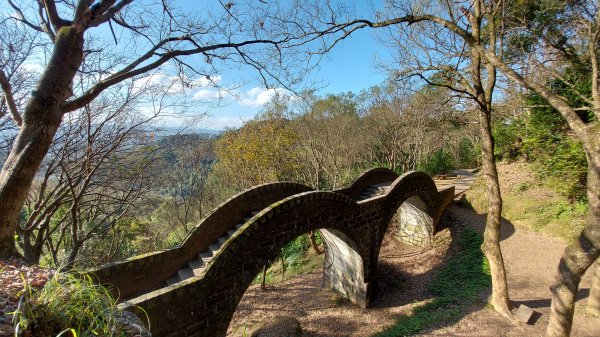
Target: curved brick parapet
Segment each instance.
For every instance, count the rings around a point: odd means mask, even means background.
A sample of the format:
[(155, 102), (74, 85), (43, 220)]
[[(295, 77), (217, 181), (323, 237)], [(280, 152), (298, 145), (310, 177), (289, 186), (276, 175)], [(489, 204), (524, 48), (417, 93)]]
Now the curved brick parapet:
[(398, 174), (391, 170), (386, 168), (374, 168), (368, 170), (364, 172), (348, 186), (334, 191), (348, 196), (355, 199), (368, 187), (373, 185), (390, 181), (393, 181), (398, 178)]
[(324, 228), (330, 228), (343, 233), (348, 240), (352, 240), (358, 256), (365, 257), (369, 250), (369, 243), (357, 240), (367, 235), (368, 227), (358, 232), (351, 220), (359, 214), (359, 208), (355, 201), (339, 193), (327, 192), (306, 192), (289, 197), (266, 208), (247, 222), (236, 234), (229, 238), (207, 267), (203, 275), (170, 286), (128, 301), (126, 305), (134, 311), (139, 307), (144, 308), (151, 322), (151, 329), (154, 336), (184, 336), (224, 336), (229, 325), (229, 321), (245, 291), (265, 264), (272, 260), (288, 242), (309, 231)]
[(229, 230), (230, 230), (246, 216), (251, 212), (261, 210), (275, 202), (291, 195), (311, 190), (310, 187), (300, 184), (288, 182), (276, 182), (255, 186), (239, 193), (220, 204), (196, 226), (185, 239), (182, 244), (173, 248), (136, 256), (126, 260), (109, 264), (88, 272), (93, 275), (101, 283), (113, 286), (114, 294), (122, 298), (127, 298), (145, 293), (161, 286), (165, 280)]
[[(399, 177), (388, 169), (375, 169), (367, 172), (347, 188), (330, 192), (312, 191), (301, 185), (270, 185), (247, 191), (229, 200), (203, 221), (187, 239), (179, 250), (194, 247), (188, 255), (177, 256), (180, 265), (197, 254), (198, 249), (212, 241), (204, 238), (204, 229), (212, 239), (259, 205), (261, 211), (243, 223), (222, 242), (206, 265), (191, 277), (153, 291), (149, 289), (120, 305), (124, 309), (131, 310), (150, 320), (150, 328), (154, 336), (188, 336), (221, 337), (225, 335), (231, 318), (243, 294), (264, 265), (273, 260), (285, 245), (300, 235), (315, 230), (321, 230), (326, 243), (325, 262), (323, 270), (323, 285), (341, 294), (357, 305), (367, 308), (376, 291), (378, 254), (384, 235), (396, 210), (404, 205), (419, 203), (412, 211), (424, 213), (428, 218), (426, 235), (432, 235), (443, 210), (453, 198), (453, 188), (438, 192), (432, 179), (424, 173), (410, 172)], [(129, 263), (137, 268), (146, 266), (163, 278), (174, 272), (173, 261), (165, 258), (165, 251), (144, 256), (142, 264)], [(365, 193), (364, 189), (372, 189), (375, 184), (382, 190), (374, 194)], [(107, 273), (111, 267), (100, 270)]]

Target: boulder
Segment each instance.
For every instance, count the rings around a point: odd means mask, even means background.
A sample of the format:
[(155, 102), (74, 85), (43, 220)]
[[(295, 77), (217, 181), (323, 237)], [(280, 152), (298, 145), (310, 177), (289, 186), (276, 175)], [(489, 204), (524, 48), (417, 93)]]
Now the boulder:
[(250, 337), (302, 337), (302, 329), (300, 323), (296, 318), (289, 316), (276, 316), (269, 319), (262, 323), (254, 329), (250, 335)]

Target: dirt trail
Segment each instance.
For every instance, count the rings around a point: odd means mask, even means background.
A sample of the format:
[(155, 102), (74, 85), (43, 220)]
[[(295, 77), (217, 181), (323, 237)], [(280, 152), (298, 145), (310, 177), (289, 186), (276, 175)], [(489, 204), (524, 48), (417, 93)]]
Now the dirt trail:
[[(321, 271), (316, 271), (276, 285), (270, 285), (266, 291), (262, 291), (256, 286), (250, 287), (242, 300), (231, 324), (228, 336), (241, 336), (245, 325), (248, 330), (257, 323), (270, 316), (283, 315), (292, 315), (300, 320), (306, 336), (368, 336), (394, 323), (396, 317), (408, 314), (415, 304), (430, 297), (424, 288), (440, 264), (449, 244), (442, 244), (423, 253), (400, 246), (382, 249), (380, 268), (384, 288), (382, 293), (370, 309), (364, 310), (343, 301), (331, 293), (321, 290)], [(441, 326), (422, 332), (422, 336), (543, 336), (548, 319), (550, 300), (549, 288), (565, 244), (559, 240), (543, 234), (533, 232), (504, 223), (502, 246), (509, 279), (510, 295), (515, 305), (524, 304), (536, 310), (533, 325), (516, 325), (507, 321), (486, 306), (484, 301), (476, 305), (458, 322), (449, 326)], [(580, 298), (577, 304), (572, 336), (579, 337), (600, 336), (600, 319), (587, 314), (584, 306), (590, 285), (589, 274), (581, 282)], [(453, 206), (447, 212), (444, 221), (453, 225), (465, 225), (481, 231), (486, 218), (471, 209)], [(450, 236), (449, 229), (438, 232), (438, 241)]]
[[(502, 238), (501, 245), (507, 270), (510, 295), (513, 305), (517, 307), (522, 304), (534, 309), (533, 325), (516, 326), (505, 321), (491, 309), (483, 309), (472, 312), (455, 325), (436, 330), (424, 335), (429, 336), (543, 336), (548, 320), (550, 309), (550, 298), (551, 294), (549, 288), (553, 281), (555, 272), (562, 253), (566, 245), (563, 241), (544, 234), (530, 231), (523, 228), (515, 227), (510, 223), (505, 221), (502, 227)], [(585, 304), (590, 285), (590, 271), (582, 279), (578, 297), (573, 328), (571, 336), (588, 337), (600, 336), (600, 318), (596, 318), (587, 313), (585, 309)], [(485, 215), (476, 213), (470, 209), (465, 209), (455, 206), (450, 211), (457, 221), (474, 228), (481, 233), (485, 222)]]

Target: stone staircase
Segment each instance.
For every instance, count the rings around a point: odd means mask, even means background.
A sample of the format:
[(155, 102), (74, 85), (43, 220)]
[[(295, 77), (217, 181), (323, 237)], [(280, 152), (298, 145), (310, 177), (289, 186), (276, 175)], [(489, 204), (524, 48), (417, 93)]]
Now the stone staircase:
[(356, 197), (357, 201), (365, 200), (385, 193), (388, 188), (392, 183), (392, 181), (387, 181), (380, 183), (371, 185), (366, 188), (358, 197)]
[(177, 273), (167, 279), (165, 284), (168, 286), (195, 276), (199, 276), (203, 273), (204, 269), (220, 249), (227, 240), (229, 238), (235, 234), (244, 224), (257, 214), (260, 212), (258, 211), (253, 211), (247, 216), (243, 218), (241, 222), (236, 225), (234, 229), (228, 230), (223, 236), (219, 237), (215, 243), (209, 245), (208, 249), (202, 252), (194, 259), (188, 262), (187, 265), (177, 271)]

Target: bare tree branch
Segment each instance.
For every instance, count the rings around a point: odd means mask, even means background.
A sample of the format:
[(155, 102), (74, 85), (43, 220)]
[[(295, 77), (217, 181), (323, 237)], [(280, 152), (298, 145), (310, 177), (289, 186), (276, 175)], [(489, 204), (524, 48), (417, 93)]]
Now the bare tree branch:
[(18, 111), (13, 95), (11, 86), (9, 81), (6, 75), (2, 69), (0, 69), (0, 85), (3, 91), (6, 102), (8, 106), (8, 109), (10, 113), (12, 118), (17, 126), (22, 127), (22, 119)]
[(180, 56), (197, 54), (225, 48), (237, 49), (244, 46), (259, 44), (269, 44), (276, 45), (284, 41), (260, 40), (251, 40), (238, 43), (226, 43), (211, 45), (203, 47), (185, 50), (179, 50), (169, 51), (161, 55), (157, 60), (139, 68), (134, 68), (144, 61), (150, 59), (161, 46), (171, 41), (186, 40), (191, 39), (185, 36), (161, 41), (161, 44), (154, 47), (148, 52), (128, 66), (111, 76), (98, 82), (80, 96), (64, 103), (62, 109), (64, 113), (78, 109), (89, 103), (94, 99), (103, 91), (111, 86), (133, 77), (146, 73), (159, 67), (168, 61), (176, 57)]

